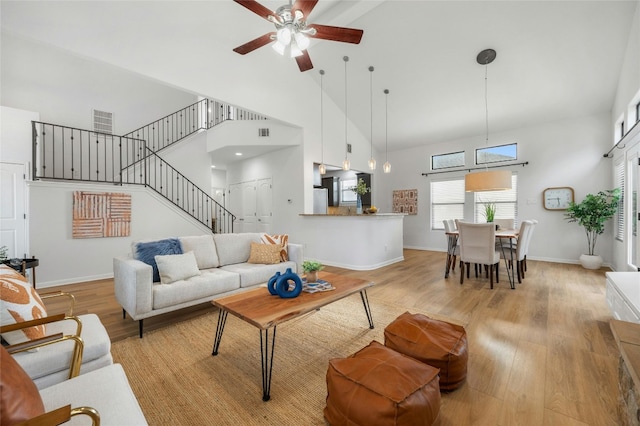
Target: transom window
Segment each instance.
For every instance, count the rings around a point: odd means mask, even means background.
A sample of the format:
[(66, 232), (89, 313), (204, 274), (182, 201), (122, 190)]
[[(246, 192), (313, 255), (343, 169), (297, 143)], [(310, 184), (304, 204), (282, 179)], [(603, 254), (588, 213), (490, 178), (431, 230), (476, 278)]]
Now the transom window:
[(494, 219), (512, 219), (517, 220), (517, 173), (512, 172), (512, 189), (499, 191), (487, 191), (474, 193), (475, 209), (474, 220), (477, 224), (486, 222), (485, 213), (485, 206), (488, 202), (496, 205), (496, 211)]
[(465, 190), (464, 186), (464, 178), (457, 178), (447, 180), (431, 181), (431, 230), (444, 230), (443, 220), (448, 220), (463, 219), (464, 215)]
[(475, 149), (475, 158), (476, 164), (483, 164), (517, 160), (517, 144), (511, 144)]
[(431, 169), (434, 170), (447, 168), (465, 166), (465, 154), (464, 150), (459, 152), (455, 152), (443, 154), (435, 155), (431, 156)]

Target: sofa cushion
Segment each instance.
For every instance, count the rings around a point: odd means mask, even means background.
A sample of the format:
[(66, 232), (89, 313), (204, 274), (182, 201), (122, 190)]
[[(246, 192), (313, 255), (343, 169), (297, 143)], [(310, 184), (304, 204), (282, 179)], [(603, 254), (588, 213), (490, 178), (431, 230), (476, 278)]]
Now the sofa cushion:
[(291, 268), (292, 272), (296, 272), (296, 263), (291, 261), (270, 265), (258, 264), (242, 263), (224, 266), (220, 268), (240, 275), (240, 287), (244, 288), (267, 282), (276, 272), (284, 273), (287, 268)]
[[(37, 292), (27, 281), (25, 277), (10, 267), (4, 264), (0, 266), (0, 324), (4, 325), (13, 324), (29, 320), (45, 317), (47, 316), (45, 307)], [(46, 330), (45, 325), (26, 328), (25, 329), (2, 334), (2, 337), (10, 344), (14, 344), (43, 337), (45, 336)]]
[(159, 282), (160, 278), (159, 273), (155, 259), (156, 255), (182, 254), (183, 252), (180, 241), (176, 238), (175, 238), (146, 242), (139, 242), (135, 244), (135, 258), (152, 266), (153, 272), (153, 282)]
[(198, 268), (203, 269), (214, 268), (219, 266), (219, 261), (213, 237), (213, 235), (200, 235), (198, 236), (193, 236), (179, 237), (184, 252), (193, 251), (197, 262)]
[(275, 234), (277, 235), (262, 234), (261, 239), (264, 244), (279, 245), (281, 248), (280, 253), (281, 261), (289, 261), (288, 254), (288, 234)]
[(217, 268), (203, 270), (200, 275), (185, 280), (181, 280), (169, 285), (165, 285), (157, 284), (153, 286), (153, 309), (160, 309), (180, 304), (207, 297), (212, 297), (218, 294), (234, 290), (240, 288), (240, 277), (236, 274)]
[(228, 233), (226, 234), (214, 234), (213, 236), (220, 264), (222, 266), (239, 263), (247, 262), (250, 254), (250, 242), (260, 242), (262, 233)]
[(33, 381), (8, 352), (2, 347), (0, 347), (0, 365), (2, 373), (0, 376), (0, 424), (7, 425), (20, 423), (45, 413), (44, 405), (38, 390)]
[(266, 244), (251, 242), (250, 257), (249, 255), (248, 263), (259, 264), (275, 264), (280, 263), (281, 259), (281, 245), (276, 245)]
[(163, 284), (170, 284), (177, 281), (187, 279), (196, 276), (200, 274), (194, 253), (190, 251), (183, 254), (167, 255), (158, 255), (154, 257), (157, 265), (162, 285)]

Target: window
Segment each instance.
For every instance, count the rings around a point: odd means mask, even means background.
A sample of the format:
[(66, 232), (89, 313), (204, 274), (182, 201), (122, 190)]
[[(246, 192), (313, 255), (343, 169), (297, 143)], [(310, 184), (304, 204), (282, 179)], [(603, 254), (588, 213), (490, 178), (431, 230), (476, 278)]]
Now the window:
[(622, 139), (624, 137), (625, 133), (625, 124), (624, 120), (620, 122), (620, 139)]
[(624, 219), (624, 185), (625, 181), (624, 176), (624, 162), (619, 162), (615, 167), (615, 183), (616, 187), (620, 188), (621, 192), (621, 196), (619, 201), (616, 220), (616, 225), (615, 238), (620, 241), (624, 241), (625, 224)]
[(483, 164), (516, 160), (517, 158), (517, 144), (506, 144), (508, 145), (503, 145), (485, 148), (475, 149), (475, 156), (476, 164)]
[(514, 219), (517, 223), (517, 173), (512, 173), (512, 189), (501, 191), (492, 191), (478, 192), (474, 193), (475, 200), (474, 217), (474, 221), (478, 223), (486, 222), (484, 211), (485, 203), (494, 203), (496, 207), (495, 219)]
[(437, 155), (433, 155), (431, 158), (431, 169), (434, 170), (447, 168), (465, 166), (465, 155), (464, 151), (459, 151), (461, 152), (456, 152)]
[(636, 122), (640, 122), (640, 100), (636, 105), (635, 109), (636, 111)]
[(355, 205), (357, 201), (357, 196), (355, 192), (350, 188), (357, 186), (357, 179), (348, 179), (340, 180), (341, 192), (341, 205), (351, 204)]
[(456, 178), (451, 180), (431, 181), (431, 230), (444, 230), (443, 220), (447, 219), (463, 219), (464, 215), (464, 203), (465, 199), (464, 178)]

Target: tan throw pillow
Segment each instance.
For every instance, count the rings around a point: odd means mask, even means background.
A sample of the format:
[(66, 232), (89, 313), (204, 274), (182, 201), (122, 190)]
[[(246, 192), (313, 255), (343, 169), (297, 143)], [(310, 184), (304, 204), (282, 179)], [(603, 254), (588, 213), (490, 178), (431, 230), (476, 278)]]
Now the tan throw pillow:
[(156, 255), (155, 260), (158, 268), (161, 284), (169, 284), (196, 276), (200, 275), (200, 273), (194, 253), (191, 251), (183, 254), (163, 255)]
[(251, 242), (251, 249), (249, 258), (247, 263), (260, 264), (275, 264), (280, 263), (281, 259), (281, 245), (262, 244), (262, 243)]
[(261, 237), (261, 241), (265, 244), (279, 245), (281, 247), (280, 254), (280, 258), (283, 263), (289, 260), (288, 255), (288, 234), (280, 234), (273, 235), (263, 234)]
[[(0, 265), (0, 300), (1, 304), (0, 315), (0, 324), (3, 325), (13, 324), (30, 320), (46, 317), (47, 315), (45, 307), (41, 299), (36, 291), (27, 281), (25, 277), (6, 265)], [(15, 344), (44, 337), (46, 332), (45, 325), (41, 325), (11, 332), (2, 334), (2, 337), (10, 344)]]

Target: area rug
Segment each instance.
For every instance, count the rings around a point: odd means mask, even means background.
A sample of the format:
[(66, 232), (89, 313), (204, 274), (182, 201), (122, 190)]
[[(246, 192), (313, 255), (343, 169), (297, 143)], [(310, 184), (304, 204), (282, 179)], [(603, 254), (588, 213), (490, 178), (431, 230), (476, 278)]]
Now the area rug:
[[(392, 305), (370, 301), (375, 328), (370, 330), (360, 297), (354, 295), (277, 327), (270, 402), (262, 402), (261, 365), (258, 329), (229, 314), (218, 356), (211, 355), (218, 313), (213, 312), (145, 334), (143, 339), (133, 337), (112, 344), (112, 353), (115, 361), (123, 365), (133, 390), (150, 425), (202, 425), (209, 424), (240, 425), (325, 425), (323, 414), (326, 396), (326, 373), (329, 359), (348, 356), (374, 340), (384, 342), (384, 328), (406, 309)], [(441, 317), (422, 312), (434, 318), (447, 320)]]

